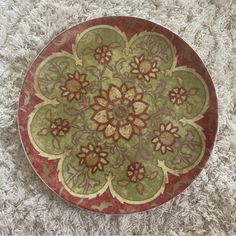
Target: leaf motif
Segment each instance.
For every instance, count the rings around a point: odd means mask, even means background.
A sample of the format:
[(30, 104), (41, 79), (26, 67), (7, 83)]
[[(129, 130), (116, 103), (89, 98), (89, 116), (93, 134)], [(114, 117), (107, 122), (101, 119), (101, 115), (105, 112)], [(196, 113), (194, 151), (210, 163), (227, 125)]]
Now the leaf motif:
[(91, 209), (99, 210), (97, 211), (102, 211), (107, 208), (113, 205), (111, 204), (113, 203), (104, 201), (99, 205), (93, 205), (92, 204)]
[(183, 79), (181, 77), (177, 77), (176, 79), (179, 86), (183, 86)]
[(53, 41), (53, 44), (57, 46), (59, 46), (64, 45), (67, 41), (68, 43), (68, 41), (70, 38), (70, 34), (66, 34), (59, 40), (57, 40)]
[(47, 135), (49, 133), (49, 129), (48, 128), (45, 128), (41, 129), (38, 133), (38, 135), (43, 136)]
[(54, 138), (52, 142), (53, 147), (56, 149), (60, 149), (60, 143), (58, 139), (56, 138)]
[(158, 46), (160, 52), (161, 47), (160, 44), (157, 44), (156, 41), (151, 41), (150, 42), (151, 38), (150, 36), (149, 41), (147, 40), (148, 43), (150, 48), (151, 48), (156, 45)]
[(94, 179), (89, 179), (88, 182), (89, 185), (93, 188), (98, 185), (99, 185), (100, 181), (98, 181)]
[(66, 183), (68, 183), (68, 185), (71, 181), (74, 186), (77, 185), (78, 185), (79, 177), (79, 175), (80, 177), (82, 173), (81, 170), (79, 170), (74, 167), (70, 164), (68, 164), (67, 167), (67, 171), (69, 175), (70, 176), (66, 179)]
[(194, 136), (191, 130), (188, 130), (186, 136), (186, 141), (189, 142), (193, 140)]
[(28, 104), (30, 99), (30, 95), (29, 91), (25, 91), (24, 94), (25, 92), (24, 101), (24, 105), (23, 106), (29, 105)]
[(115, 48), (120, 47), (120, 44), (117, 42), (113, 42), (108, 46), (111, 48)]
[(52, 93), (53, 90), (56, 84), (59, 82), (58, 79), (53, 79), (50, 75), (46, 74), (45, 77), (46, 78), (40, 78), (40, 83), (44, 84), (42, 85), (45, 86), (48, 93)]
[(148, 50), (148, 46), (145, 41), (141, 41), (141, 42), (137, 44), (137, 48), (142, 48), (140, 49)]
[(96, 40), (97, 44), (102, 44), (102, 40), (103, 41), (101, 36), (99, 35), (101, 34), (96, 34)]
[(45, 114), (45, 119), (49, 121), (53, 120), (52, 119), (52, 117), (51, 110), (47, 110), (47, 112)]
[(192, 108), (193, 108), (191, 103), (186, 103), (187, 112), (190, 114), (192, 113)]
[(62, 61), (59, 65), (60, 68), (62, 72), (69, 66), (69, 62), (65, 61), (63, 63)]
[(69, 63), (67, 61), (63, 61), (58, 63), (54, 62), (51, 63), (51, 67), (49, 69), (50, 71), (55, 72), (63, 73), (64, 70), (68, 67)]
[(173, 164), (179, 164), (181, 161), (181, 155), (179, 152), (174, 158), (172, 161)]
[(181, 187), (181, 185), (189, 184), (190, 183), (186, 180), (184, 179), (182, 180), (181, 180), (175, 183), (173, 187), (173, 195), (176, 191), (177, 190)]
[(64, 108), (64, 112), (68, 114), (68, 115), (75, 116), (79, 114), (79, 110), (78, 110), (74, 108), (69, 107), (65, 105), (64, 104), (63, 110)]
[(173, 164), (180, 164), (181, 162), (185, 162), (183, 163), (188, 164), (192, 162), (188, 159), (192, 157), (190, 154), (182, 153), (184, 152), (179, 152), (174, 158), (172, 161)]
[(67, 78), (63, 76), (61, 76), (57, 79), (59, 80), (61, 84), (64, 84), (66, 82)]
[(160, 52), (160, 45), (156, 44), (154, 44), (151, 48), (151, 53), (154, 54), (156, 54), (159, 50)]
[(76, 175), (78, 172), (79, 171), (70, 164), (69, 163), (67, 167), (67, 171), (69, 174)]
[(82, 197), (77, 203), (77, 205), (81, 205), (83, 203), (84, 199)]
[(193, 142), (189, 142), (187, 145), (191, 150), (195, 150), (196, 147), (200, 145), (198, 142), (192, 141)]
[(119, 213), (124, 214), (128, 212), (122, 209), (119, 209)]
[(158, 172), (157, 171), (153, 171), (150, 175), (146, 176), (148, 178), (152, 180), (153, 179), (157, 176)]
[(113, 147), (110, 148), (110, 153), (113, 154), (115, 153), (115, 148)]
[(140, 181), (136, 186), (136, 190), (137, 190), (139, 194), (143, 195), (144, 187), (142, 183)]
[(95, 66), (90, 66), (86, 68), (90, 71), (91, 74), (95, 76), (99, 79), (101, 78), (101, 71)]
[(199, 90), (199, 88), (192, 88), (188, 91), (188, 95), (192, 96), (197, 94)]
[(123, 187), (127, 186), (129, 183), (129, 181), (125, 180), (122, 180), (118, 181), (118, 184)]
[(83, 131), (81, 130), (79, 130), (73, 134), (72, 138), (72, 142), (75, 144), (77, 144), (79, 142), (80, 138), (83, 134)]
[(87, 140), (90, 141), (94, 140), (93, 139), (93, 136), (87, 136)]
[(127, 23), (127, 27), (131, 29), (132, 29), (136, 27), (137, 27), (137, 23), (135, 21), (131, 21)]
[(155, 93), (156, 94), (160, 94), (164, 92), (162, 91), (164, 91), (166, 87), (166, 83), (163, 81), (161, 81), (159, 85), (156, 86), (154, 94)]
[(54, 88), (56, 83), (52, 84), (54, 83), (51, 83), (46, 86), (48, 93), (52, 93), (52, 92)]
[(176, 116), (176, 115), (175, 111), (167, 107), (160, 109), (160, 111), (158, 111), (162, 113), (161, 114), (175, 118)]
[(120, 72), (120, 71), (122, 68), (123, 64), (126, 60), (123, 58), (121, 58), (116, 62), (115, 67), (116, 71), (119, 72)]
[(93, 49), (91, 48), (86, 48), (83, 50), (83, 54), (86, 55), (87, 55), (93, 52)]
[(91, 82), (90, 83), (90, 84), (88, 88), (88, 90), (92, 93), (96, 92), (99, 88), (99, 86), (97, 82), (98, 81), (93, 81)]
[(43, 176), (46, 178), (48, 178), (49, 172), (50, 174), (49, 165), (41, 163), (43, 164), (41, 165), (42, 167)]

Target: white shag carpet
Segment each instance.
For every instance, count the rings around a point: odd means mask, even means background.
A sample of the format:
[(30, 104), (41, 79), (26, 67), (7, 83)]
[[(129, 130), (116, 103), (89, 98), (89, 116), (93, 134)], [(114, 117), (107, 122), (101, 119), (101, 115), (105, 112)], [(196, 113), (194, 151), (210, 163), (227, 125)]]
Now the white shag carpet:
[[(236, 235), (236, 105), (236, 0), (135, 0), (83, 0), (0, 0), (0, 234), (7, 235)], [(93, 214), (70, 206), (49, 190), (36, 175), (28, 162), (22, 149), (18, 134), (16, 122), (18, 95), (23, 81), (23, 77), (38, 52), (57, 34), (72, 25), (93, 18), (108, 15), (129, 15), (148, 19), (164, 26), (178, 34), (193, 47), (203, 60), (215, 83), (219, 99), (219, 131), (214, 151), (207, 165), (193, 184), (179, 196), (166, 204), (149, 212), (116, 217)]]

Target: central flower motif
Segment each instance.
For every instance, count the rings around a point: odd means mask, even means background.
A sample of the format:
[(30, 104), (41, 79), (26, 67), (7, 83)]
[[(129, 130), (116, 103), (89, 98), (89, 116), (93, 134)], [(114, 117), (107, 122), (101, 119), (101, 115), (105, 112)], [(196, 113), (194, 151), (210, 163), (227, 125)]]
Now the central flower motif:
[(121, 138), (128, 140), (132, 137), (133, 134), (140, 134), (142, 129), (146, 128), (147, 125), (146, 122), (149, 117), (147, 113), (148, 104), (142, 100), (143, 94), (137, 92), (135, 87), (128, 88), (125, 84), (119, 87), (115, 85), (111, 84), (107, 90), (100, 90), (100, 95), (94, 98), (95, 102), (92, 106), (92, 109), (95, 111), (92, 118), (98, 125), (97, 127), (97, 131), (103, 131), (106, 138), (113, 138), (113, 140), (117, 140)]

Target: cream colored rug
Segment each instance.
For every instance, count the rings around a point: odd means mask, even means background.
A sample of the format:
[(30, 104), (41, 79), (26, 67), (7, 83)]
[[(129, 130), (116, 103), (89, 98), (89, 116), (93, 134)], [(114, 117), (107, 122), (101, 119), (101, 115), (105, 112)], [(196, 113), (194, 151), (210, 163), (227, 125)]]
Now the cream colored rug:
[[(89, 0), (85, 1), (65, 0), (0, 0), (0, 148), (0, 234), (7, 235), (236, 235), (236, 105), (236, 2), (232, 0), (215, 0), (209, 1), (201, 0), (128, 0), (124, 1), (110, 0)], [(55, 35), (74, 24), (90, 19), (108, 15), (129, 15), (148, 19), (164, 26), (178, 34), (193, 47), (203, 60), (213, 78), (218, 93), (219, 103), (219, 131), (214, 151), (208, 163), (194, 183), (185, 191), (176, 198), (157, 209), (148, 212), (123, 216), (107, 216), (94, 214), (72, 207), (59, 198), (44, 185), (31, 168), (22, 149), (18, 134), (16, 120), (18, 96), (23, 81), (24, 75), (37, 54)]]

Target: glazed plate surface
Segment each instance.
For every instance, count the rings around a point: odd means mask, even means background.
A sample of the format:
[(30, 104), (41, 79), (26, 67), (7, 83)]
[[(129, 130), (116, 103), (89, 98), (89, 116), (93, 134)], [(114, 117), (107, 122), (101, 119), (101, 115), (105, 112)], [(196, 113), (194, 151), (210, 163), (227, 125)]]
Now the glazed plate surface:
[(108, 17), (91, 20), (75, 26), (65, 31), (52, 40), (38, 56), (27, 73), (20, 95), (18, 116), (20, 133), (24, 148), (33, 168), (47, 186), (61, 197), (74, 205), (96, 212), (113, 214), (139, 212), (161, 205), (183, 191), (198, 175), (208, 159), (213, 146), (216, 133), (218, 116), (216, 95), (213, 83), (204, 65), (194, 50), (177, 35), (161, 26), (145, 20), (131, 17)]

